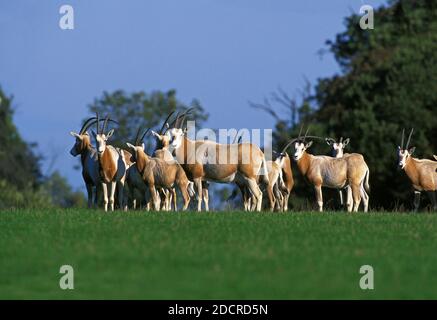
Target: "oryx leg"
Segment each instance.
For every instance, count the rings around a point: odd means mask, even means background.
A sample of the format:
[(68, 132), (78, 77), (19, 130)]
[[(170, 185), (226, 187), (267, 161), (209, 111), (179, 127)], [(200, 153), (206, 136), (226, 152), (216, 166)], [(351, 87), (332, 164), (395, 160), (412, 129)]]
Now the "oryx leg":
[(436, 191), (429, 191), (427, 192), (431, 202), (432, 206), (432, 210), (435, 211), (437, 210), (437, 206)]
[(174, 211), (178, 211), (177, 200), (177, 195), (176, 190), (175, 188), (171, 188), (171, 195), (173, 202)]
[(339, 192), (340, 204), (343, 209), (344, 205), (343, 192), (343, 189), (339, 189), (338, 194)]
[(421, 192), (416, 190), (414, 192), (414, 212), (418, 212), (417, 211), (419, 207), (420, 203)]
[(188, 184), (180, 184), (179, 187), (180, 190), (183, 198), (184, 203), (182, 211), (183, 210), (187, 210), (188, 207), (190, 202), (190, 198), (189, 193), (187, 189), (188, 189)]
[(360, 190), (362, 201), (363, 199), (363, 203), (364, 209), (363, 207), (364, 212), (368, 212), (369, 201), (369, 197), (365, 190), (363, 186), (361, 186)]
[(113, 211), (114, 211), (115, 203), (115, 196), (116, 186), (116, 182), (113, 182), (109, 183), (108, 194), (109, 192), (109, 202), (110, 210)]
[(352, 188), (353, 206), (353, 211), (356, 212), (357, 212), (361, 201), (361, 196), (360, 189), (361, 189), (359, 184), (354, 184), (350, 187)]
[(122, 210), (127, 211), (127, 204), (125, 201), (125, 191), (126, 193), (124, 182), (120, 181), (116, 183), (117, 194), (118, 200), (119, 209)]
[(208, 211), (209, 211), (209, 192), (208, 188), (203, 188), (202, 191), (203, 195), (203, 199), (205, 207), (205, 210)]
[(350, 186), (349, 185), (346, 189), (346, 208), (348, 212), (352, 212), (353, 207), (353, 203), (352, 190)]
[(150, 184), (149, 187), (149, 189), (153, 205), (153, 209), (156, 211), (160, 211), (160, 202), (161, 202), (159, 197), (159, 193), (158, 192), (153, 184)]
[(208, 211), (209, 211), (209, 192), (208, 187), (209, 189), (209, 183), (207, 181), (203, 181), (202, 184), (202, 194), (205, 207), (205, 210)]
[(275, 204), (275, 210), (280, 211), (284, 210), (283, 209), (283, 205), (282, 207), (283, 201), (283, 196), (280, 190), (279, 189), (278, 184), (275, 184), (274, 188)]
[(320, 185), (315, 185), (315, 194), (319, 212), (323, 212), (323, 203), (322, 186)]
[(103, 197), (104, 211), (107, 212), (108, 210), (108, 185), (105, 183), (103, 183), (101, 184), (102, 188)]
[(248, 187), (250, 191), (253, 196), (253, 201), (251, 210), (261, 211), (262, 207), (262, 193), (256, 181), (256, 179), (252, 178), (246, 178), (246, 182)]
[(193, 181), (197, 190), (197, 202), (198, 200), (197, 207), (197, 211), (200, 212), (202, 207), (202, 193), (203, 195), (202, 188), (202, 180), (201, 178), (197, 178), (193, 180)]
[(267, 187), (267, 193), (269, 202), (270, 210), (271, 211), (273, 211), (275, 207), (275, 202), (276, 200), (274, 195), (274, 191), (273, 189), (274, 187), (270, 182)]
[(282, 208), (283, 206), (283, 211), (288, 211), (288, 204), (290, 193), (289, 195), (288, 189), (286, 193), (285, 191), (283, 194), (283, 201)]
[(98, 183), (95, 187), (94, 200), (94, 204), (95, 208), (98, 208), (100, 197), (100, 196), (102, 193), (102, 187), (101, 183)]
[(88, 207), (89, 209), (92, 208), (93, 204), (93, 185), (88, 183), (87, 182), (86, 187), (88, 199)]

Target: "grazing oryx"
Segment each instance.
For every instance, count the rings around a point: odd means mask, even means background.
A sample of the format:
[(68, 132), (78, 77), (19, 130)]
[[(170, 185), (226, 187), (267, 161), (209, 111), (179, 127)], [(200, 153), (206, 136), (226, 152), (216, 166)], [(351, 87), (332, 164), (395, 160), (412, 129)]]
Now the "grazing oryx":
[[(365, 186), (368, 187), (366, 176), (368, 175), (368, 170), (367, 166), (364, 162), (354, 158), (335, 158), (327, 156), (314, 156), (306, 151), (312, 145), (312, 141), (306, 143), (308, 130), (303, 138), (299, 133), (299, 137), (291, 140), (284, 149), (287, 149), (292, 143), (294, 148), (293, 153), (293, 157), (297, 164), (299, 171), (306, 179), (310, 183), (314, 186), (319, 211), (323, 212), (323, 206), (322, 187), (325, 187), (338, 189), (346, 187), (348, 185), (351, 187), (353, 200), (353, 212), (359, 211), (358, 210), (361, 199), (361, 194), (360, 190), (366, 178)], [(349, 213), (352, 209), (351, 205), (348, 209)]]
[[(344, 140), (342, 136), (338, 142), (331, 138), (324, 138), (328, 145), (332, 147), (331, 153), (334, 158), (353, 157), (356, 161), (358, 163), (364, 162), (365, 163), (363, 155), (356, 153), (344, 153), (344, 149), (349, 143), (350, 139), (348, 138)], [(365, 212), (368, 212), (369, 196), (366, 191), (366, 187), (363, 183), (360, 190)], [(350, 207), (352, 200), (351, 193), (351, 187), (347, 185), (346, 190), (346, 207)], [(345, 206), (343, 194), (343, 189), (339, 189), (339, 194), (341, 206)], [(369, 170), (367, 166), (366, 184), (368, 185), (369, 174)]]
[[(108, 139), (114, 134), (114, 128), (107, 133), (105, 133), (109, 119), (107, 115), (101, 131), (100, 130), (99, 120), (97, 120), (97, 133), (92, 131), (94, 137), (96, 141), (97, 152), (98, 156), (99, 172), (103, 194), (104, 206), (106, 212), (108, 209), (108, 203), (109, 203), (111, 211), (114, 211), (115, 192), (117, 187), (118, 193), (118, 200), (120, 209), (127, 210), (127, 203), (125, 195), (125, 187), (126, 171), (132, 164), (130, 160), (131, 154), (124, 150), (114, 148), (113, 146), (107, 144)], [(97, 119), (99, 119), (99, 115), (97, 113)]]
[(437, 210), (437, 202), (436, 198), (437, 184), (437, 162), (430, 160), (413, 158), (412, 155), (415, 151), (415, 147), (409, 147), (413, 130), (412, 128), (411, 130), (406, 144), (404, 148), (404, 136), (405, 130), (403, 130), (401, 144), (398, 148), (398, 164), (400, 169), (404, 170), (410, 180), (413, 187), (415, 196), (414, 199), (414, 212), (419, 208), (421, 192), (423, 191), (427, 192), (431, 201), (434, 210)]
[(70, 132), (71, 135), (76, 138), (76, 141), (70, 152), (71, 155), (75, 157), (79, 155), (81, 156), (82, 171), (82, 175), (86, 186), (88, 198), (88, 207), (91, 208), (93, 204), (97, 207), (98, 195), (97, 190), (100, 182), (98, 160), (96, 150), (92, 146), (90, 137), (87, 131), (89, 128), (97, 122), (97, 118), (93, 117), (88, 119), (83, 125), (78, 134), (75, 132)]
[(172, 189), (174, 185), (177, 185), (181, 192), (184, 202), (183, 210), (186, 210), (190, 202), (189, 185), (189, 181), (183, 169), (176, 160), (166, 161), (162, 159), (149, 157), (145, 152), (145, 147), (143, 143), (141, 146), (134, 146), (131, 144), (127, 143), (127, 145), (132, 151), (132, 161), (136, 163), (137, 168), (144, 182), (149, 189), (153, 201), (154, 209), (156, 210), (160, 210), (160, 200), (156, 188)]
[(170, 138), (169, 151), (174, 152), (177, 160), (183, 167), (189, 179), (193, 181), (197, 188), (198, 204), (197, 210), (201, 212), (202, 194), (202, 181), (209, 181), (223, 183), (229, 183), (234, 182), (248, 188), (255, 200), (250, 209), (260, 211), (262, 206), (262, 193), (257, 182), (257, 177), (261, 172), (262, 176), (262, 182), (268, 186), (267, 191), (270, 203), (270, 208), (273, 209), (274, 203), (273, 188), (269, 181), (267, 174), (267, 166), (264, 154), (259, 147), (251, 143), (231, 144), (221, 144), (207, 140), (191, 140), (185, 136), (185, 131), (181, 128), (184, 118), (177, 122), (173, 128), (169, 129)]

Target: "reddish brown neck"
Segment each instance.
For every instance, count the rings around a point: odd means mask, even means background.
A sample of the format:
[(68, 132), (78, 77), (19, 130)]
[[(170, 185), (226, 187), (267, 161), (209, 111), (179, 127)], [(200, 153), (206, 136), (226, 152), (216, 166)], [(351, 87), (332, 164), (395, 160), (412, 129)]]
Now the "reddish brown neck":
[(298, 168), (301, 173), (301, 174), (306, 175), (306, 174), (308, 171), (310, 164), (310, 155), (305, 151), (304, 151), (301, 157), (297, 162), (297, 164)]
[(111, 153), (107, 145), (102, 155), (98, 154), (99, 168), (99, 172), (100, 176), (105, 183), (109, 183), (109, 182), (113, 181), (114, 178), (117, 170), (116, 168), (116, 164), (113, 159)]
[(410, 156), (409, 156), (406, 161), (406, 163), (404, 167), (404, 169), (407, 175), (414, 184), (417, 179), (418, 175), (416, 163), (414, 159)]
[(145, 152), (141, 150), (142, 151), (136, 151), (137, 155), (136, 158), (136, 162), (137, 168), (140, 173), (143, 173), (147, 164), (150, 160), (146, 153)]

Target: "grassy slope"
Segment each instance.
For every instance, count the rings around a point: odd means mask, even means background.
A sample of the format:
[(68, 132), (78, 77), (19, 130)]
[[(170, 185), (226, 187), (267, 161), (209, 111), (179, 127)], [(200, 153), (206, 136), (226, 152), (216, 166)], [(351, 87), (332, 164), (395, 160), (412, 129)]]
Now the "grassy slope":
[[(22, 211), (0, 212), (0, 298), (98, 298), (178, 299), (201, 298), (205, 299), (240, 298), (244, 299), (387, 298), (437, 298), (437, 215), (367, 214), (348, 215), (344, 214), (292, 213), (283, 214), (225, 213), (203, 214), (191, 213), (120, 213), (106, 214), (82, 210), (69, 211)], [(375, 268), (375, 291), (363, 291), (358, 287), (360, 265), (369, 264)], [(75, 290), (63, 291), (59, 289), (59, 266), (70, 263), (75, 269)]]

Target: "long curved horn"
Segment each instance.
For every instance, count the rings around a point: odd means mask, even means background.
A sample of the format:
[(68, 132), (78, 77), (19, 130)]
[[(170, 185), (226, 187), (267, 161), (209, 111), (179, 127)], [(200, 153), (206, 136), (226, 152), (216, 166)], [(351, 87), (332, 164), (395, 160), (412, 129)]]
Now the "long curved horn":
[(300, 139), (303, 128), (303, 126), (302, 124), (299, 132), (298, 139)]
[(305, 141), (307, 137), (307, 135), (309, 131), (309, 126), (308, 126), (306, 131), (305, 134), (303, 141), (305, 142)]
[(291, 140), (290, 140), (282, 150), (281, 153), (285, 153), (289, 146), (293, 143), (297, 141), (300, 141), (300, 138), (295, 138)]
[(330, 141), (331, 143), (335, 143), (336, 142), (335, 139), (328, 137), (327, 138), (326, 136), (325, 141)]
[(96, 111), (96, 113), (97, 123), (96, 121), (97, 125), (97, 134), (100, 134), (100, 124), (99, 126), (100, 119), (99, 115)]
[(182, 128), (184, 123), (187, 116), (187, 115), (191, 114), (191, 112), (195, 109), (193, 108), (188, 108), (187, 110), (182, 113), (180, 121), (178, 122), (178, 126), (176, 127), (181, 128)]
[(148, 133), (150, 130), (150, 129), (149, 127), (141, 137), (140, 141), (138, 142), (142, 142), (143, 141), (145, 137)]
[(96, 120), (96, 117), (92, 117), (88, 119), (87, 119), (81, 128), (79, 132), (80, 135), (84, 133), (92, 124), (89, 124), (93, 121)]
[(408, 150), (408, 149), (411, 139), (414, 129), (415, 128), (412, 128), (409, 135), (405, 149)]
[(105, 118), (104, 124), (103, 125), (102, 134), (105, 134), (107, 127), (109, 119), (109, 113)]
[(404, 146), (404, 137), (405, 129), (402, 130), (402, 132), (401, 145), (400, 146), (402, 150)]
[(138, 145), (138, 142), (140, 134), (142, 128), (141, 126), (139, 127), (134, 140), (134, 145)]
[(161, 134), (163, 134), (163, 130), (164, 130), (166, 125), (171, 117), (175, 112), (175, 110), (173, 110), (167, 117), (163, 123), (163, 124), (159, 132)]
[(176, 127), (177, 122), (178, 122), (181, 115), (181, 114), (180, 110), (176, 115), (175, 119), (173, 119), (173, 120), (169, 125), (168, 123), (168, 127), (166, 130), (167, 132), (168, 128), (174, 127)]

